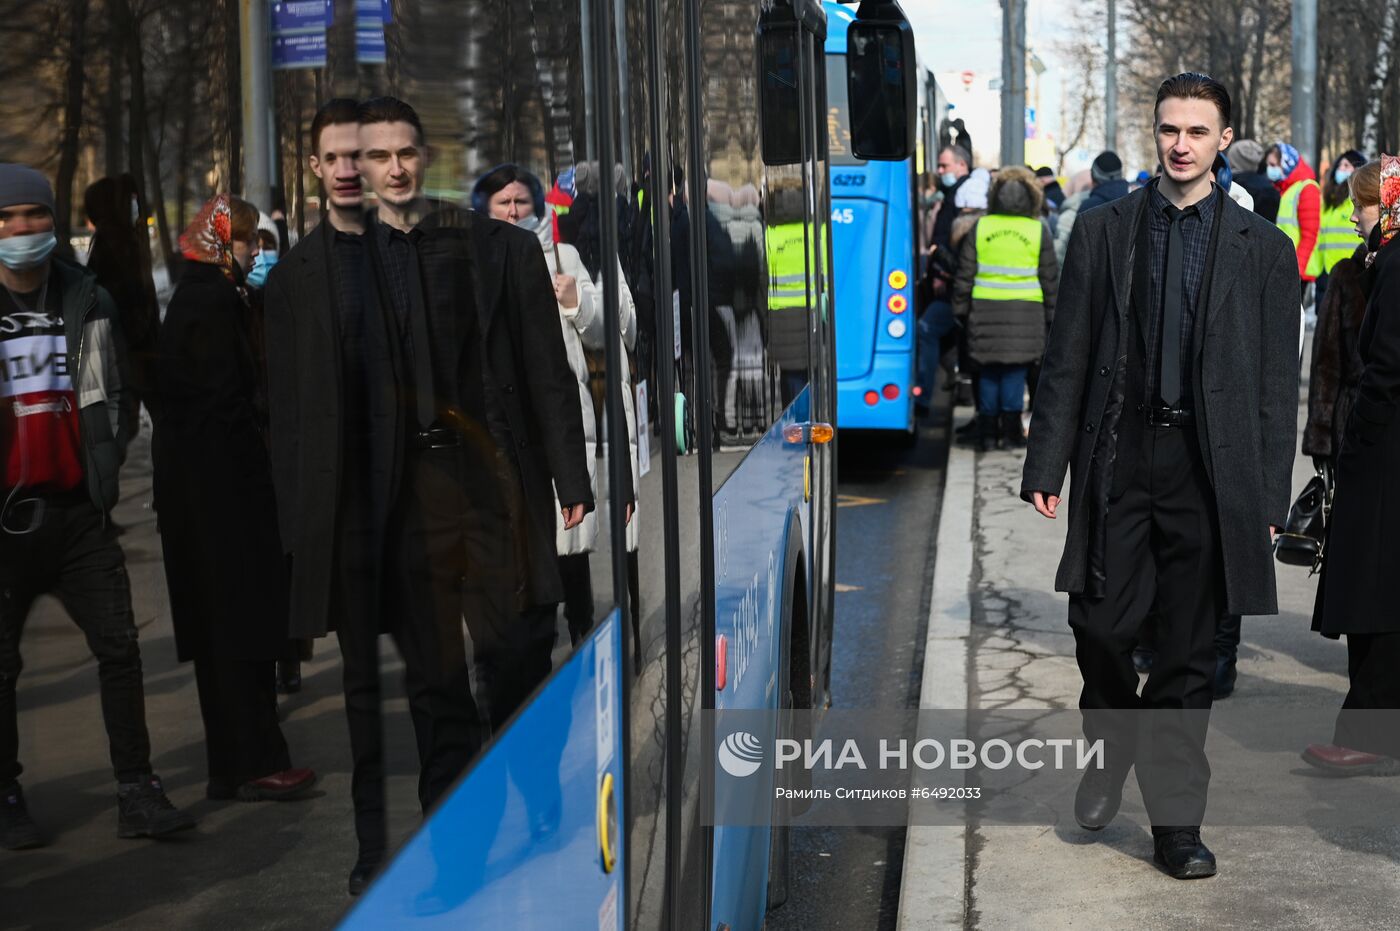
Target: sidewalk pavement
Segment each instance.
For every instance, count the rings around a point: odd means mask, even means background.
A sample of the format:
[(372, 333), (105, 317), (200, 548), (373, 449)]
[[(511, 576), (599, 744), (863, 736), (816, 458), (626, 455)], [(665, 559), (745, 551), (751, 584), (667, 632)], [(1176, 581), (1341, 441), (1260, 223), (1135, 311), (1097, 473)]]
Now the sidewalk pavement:
[[(1186, 883), (1171, 879), (1152, 865), (1152, 842), (1134, 777), (1125, 786), (1124, 812), (1097, 835), (1081, 830), (1066, 811), (1060, 823), (1030, 826), (968, 824), (958, 828), (910, 827), (899, 928), (1073, 928), (1078, 927), (1341, 928), (1394, 927), (1400, 914), (1400, 825), (1359, 829), (1211, 827), (1208, 813), (1203, 837), (1219, 858), (1219, 876)], [(1052, 590), (1064, 536), (1064, 521), (1046, 521), (1018, 498), (1024, 452), (978, 453), (955, 447), (950, 455), (926, 652), (924, 708), (1016, 708), (1076, 708), (1081, 683), (1067, 620), (1067, 597)], [(1244, 618), (1237, 689), (1229, 701), (1233, 712), (1340, 705), (1347, 686), (1345, 645), (1309, 631), (1316, 581), (1303, 569), (1278, 566), (1279, 616)], [(1298, 491), (1312, 473), (1311, 462), (1300, 456), (1295, 463), (1293, 488)], [(1307, 767), (1294, 758), (1280, 761), (1279, 780), (1291, 779)], [(1297, 734), (1297, 747), (1330, 740), (1330, 732)], [(958, 410), (955, 419), (961, 424), (972, 411)]]
[[(281, 700), (283, 727), (295, 765), (316, 768), (322, 780), (310, 799), (283, 803), (212, 802), (205, 800), (204, 740), (192, 665), (176, 663), (160, 542), (150, 504), (149, 446), (144, 435), (135, 442), (123, 473), (122, 501), (114, 512), (127, 560), (140, 639), (154, 767), (174, 802), (200, 818), (197, 829), (163, 842), (116, 838), (116, 795), (98, 697), (97, 670), (79, 633), (53, 598), (42, 598), (31, 612), (22, 643), (24, 666), (18, 693), (23, 787), (33, 816), (50, 839), (46, 849), (0, 853), (0, 929), (173, 928), (190, 929), (326, 928), (350, 905), (345, 883), (356, 853), (350, 801), (348, 735), (340, 686), (339, 651), (333, 638), (316, 642), (314, 659), (303, 666), (303, 691)], [(385, 737), (391, 842), (398, 842), (420, 823), (416, 794), (416, 751), (402, 686), (402, 666), (384, 637)]]

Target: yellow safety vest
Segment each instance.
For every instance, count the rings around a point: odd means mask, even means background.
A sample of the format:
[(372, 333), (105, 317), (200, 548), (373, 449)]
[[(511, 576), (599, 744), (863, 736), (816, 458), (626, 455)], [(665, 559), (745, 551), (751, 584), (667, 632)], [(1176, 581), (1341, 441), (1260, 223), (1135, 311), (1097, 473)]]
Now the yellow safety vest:
[(1038, 273), (1043, 230), (1040, 220), (1017, 216), (990, 214), (982, 217), (976, 223), (976, 250), (978, 266), (972, 294), (973, 299), (1000, 301), (1026, 300), (1044, 301)]
[(774, 226), (765, 230), (765, 246), (767, 257), (769, 282), (768, 305), (770, 310), (803, 307), (807, 307), (807, 279), (805, 259), (805, 242), (804, 227), (802, 223), (788, 223)]
[(1337, 207), (1323, 210), (1321, 214), (1319, 236), (1317, 249), (1321, 252), (1323, 271), (1330, 274), (1333, 268), (1343, 259), (1352, 255), (1360, 241), (1350, 220), (1353, 209), (1353, 202), (1347, 197)]
[[(1290, 237), (1296, 251), (1301, 238), (1301, 231), (1298, 215), (1298, 205), (1302, 191), (1309, 186), (1320, 191), (1320, 187), (1315, 180), (1305, 179), (1283, 193), (1276, 225)], [(1324, 271), (1321, 249), (1315, 246), (1312, 252), (1305, 270), (1305, 277), (1315, 278)]]

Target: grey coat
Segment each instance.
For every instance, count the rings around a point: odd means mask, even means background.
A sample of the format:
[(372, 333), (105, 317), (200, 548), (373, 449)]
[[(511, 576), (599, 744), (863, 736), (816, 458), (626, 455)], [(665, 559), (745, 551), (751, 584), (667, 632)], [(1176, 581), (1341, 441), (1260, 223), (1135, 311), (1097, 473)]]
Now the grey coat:
[[(1196, 320), (1192, 351), (1197, 434), (1215, 494), (1229, 613), (1277, 614), (1277, 598), (1269, 526), (1283, 526), (1290, 506), (1292, 465), (1296, 450), (1298, 397), (1299, 276), (1291, 242), (1277, 228), (1226, 198), (1221, 198), (1216, 252)], [(1150, 190), (1145, 188), (1077, 218), (1062, 274), (1059, 304), (1039, 382), (1021, 493), (1029, 501), (1034, 491), (1060, 496), (1067, 467), (1070, 471), (1067, 540), (1056, 580), (1056, 590), (1093, 596), (1102, 590), (1103, 532), (1115, 462), (1121, 452), (1131, 453), (1141, 432), (1142, 350), (1133, 272), (1140, 226)]]

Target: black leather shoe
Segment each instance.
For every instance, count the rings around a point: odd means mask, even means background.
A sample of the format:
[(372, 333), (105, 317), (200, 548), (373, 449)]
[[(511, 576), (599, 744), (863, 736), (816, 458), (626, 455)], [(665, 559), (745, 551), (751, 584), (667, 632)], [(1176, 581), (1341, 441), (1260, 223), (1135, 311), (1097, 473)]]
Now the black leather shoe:
[(45, 840), (38, 827), (29, 815), (20, 785), (16, 782), (0, 789), (0, 847), (9, 850), (23, 850), (44, 846)]
[(1127, 772), (1106, 768), (1087, 770), (1081, 779), (1075, 798), (1075, 820), (1082, 828), (1092, 831), (1102, 830), (1116, 815), (1122, 802), (1122, 792)]
[(1213, 687), (1213, 696), (1215, 700), (1227, 698), (1233, 693), (1237, 679), (1236, 658), (1232, 656), (1218, 656)]
[(1154, 836), (1154, 862), (1175, 879), (1194, 879), (1214, 876), (1217, 871), (1215, 855), (1201, 842), (1199, 829), (1185, 829)]
[(348, 892), (353, 898), (361, 895), (370, 885), (381, 866), (382, 858), (377, 856), (367, 856), (362, 853), (350, 872), (348, 882)]

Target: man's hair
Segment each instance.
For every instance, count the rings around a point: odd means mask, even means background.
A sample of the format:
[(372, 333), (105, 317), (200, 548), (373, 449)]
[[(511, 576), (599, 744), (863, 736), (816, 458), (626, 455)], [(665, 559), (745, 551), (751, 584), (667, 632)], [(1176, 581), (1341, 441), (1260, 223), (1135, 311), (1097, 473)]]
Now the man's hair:
[(1377, 206), (1380, 202), (1380, 186), (1381, 164), (1379, 159), (1368, 162), (1355, 170), (1349, 181), (1349, 190), (1352, 201), (1359, 207)]
[(972, 166), (972, 155), (967, 149), (959, 145), (954, 144), (944, 146), (939, 150), (939, 154), (945, 153), (950, 153), (954, 159), (960, 161), (970, 169)]
[(395, 97), (384, 96), (368, 99), (358, 106), (358, 122), (362, 125), (381, 123), (406, 122), (415, 128), (420, 146), (427, 143), (422, 124), (417, 113), (409, 104)]
[(1184, 72), (1167, 79), (1160, 85), (1154, 106), (1154, 122), (1161, 103), (1168, 98), (1199, 99), (1206, 100), (1214, 104), (1221, 116), (1223, 127), (1231, 126), (1231, 100), (1227, 90), (1221, 83), (1207, 75), (1195, 72)]
[(319, 142), (322, 133), (326, 126), (359, 123), (359, 102), (349, 98), (332, 98), (320, 107), (315, 114), (310, 129), (311, 152), (319, 158), (320, 153)]

